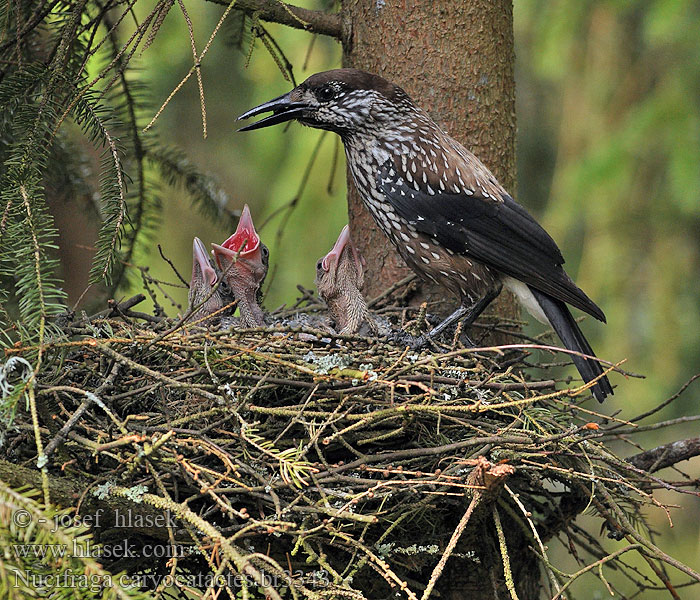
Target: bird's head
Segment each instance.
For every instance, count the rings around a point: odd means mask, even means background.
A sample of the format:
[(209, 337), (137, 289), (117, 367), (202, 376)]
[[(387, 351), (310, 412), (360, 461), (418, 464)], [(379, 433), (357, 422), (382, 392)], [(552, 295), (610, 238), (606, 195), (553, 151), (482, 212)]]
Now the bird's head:
[(216, 262), (231, 290), (238, 297), (240, 292), (251, 290), (257, 291), (262, 284), (267, 273), (269, 253), (268, 249), (261, 241), (255, 229), (247, 203), (242, 212), (236, 231), (222, 244), (212, 244), (213, 251)]
[(193, 241), (193, 262), (188, 301), (190, 310), (203, 303), (193, 316), (193, 320), (197, 320), (207, 316), (217, 311), (233, 301), (233, 299), (227, 286), (222, 282), (212, 295), (213, 289), (219, 281), (220, 274), (208, 255), (205, 247), (199, 238), (195, 237)]
[(316, 267), (316, 285), (320, 296), (327, 303), (336, 322), (337, 328), (345, 333), (354, 333), (361, 323), (367, 312), (366, 304), (360, 290), (364, 281), (364, 260), (355, 247), (350, 238), (349, 229), (347, 224), (341, 232), (331, 251), (318, 261)]
[(395, 118), (395, 113), (403, 107), (413, 105), (406, 93), (399, 87), (374, 74), (354, 69), (336, 69), (315, 74), (288, 93), (258, 106), (242, 114), (238, 119), (244, 119), (266, 112), (274, 113), (239, 130), (244, 131), (257, 129), (292, 120), (296, 120), (305, 125), (316, 128), (330, 130), (343, 135), (360, 130), (379, 126), (383, 120)]

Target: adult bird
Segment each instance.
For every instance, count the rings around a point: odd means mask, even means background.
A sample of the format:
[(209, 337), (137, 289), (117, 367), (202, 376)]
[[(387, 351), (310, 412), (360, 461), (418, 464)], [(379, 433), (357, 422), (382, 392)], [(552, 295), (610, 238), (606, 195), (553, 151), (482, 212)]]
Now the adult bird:
[(555, 242), (524, 208), (515, 202), (490, 171), (477, 157), (442, 130), (402, 89), (377, 75), (353, 69), (339, 69), (314, 74), (292, 91), (243, 113), (239, 120), (269, 111), (273, 114), (241, 129), (252, 130), (295, 119), (306, 126), (337, 132), (342, 139), (353, 180), (367, 208), (409, 266), (422, 277), (437, 282), (460, 297), (460, 307), (427, 335), (433, 337), (460, 318), (469, 325), (505, 287), (510, 289), (531, 314), (554, 329), (567, 349), (573, 351), (572, 359), (586, 383), (598, 378), (591, 390), (599, 401), (614, 392), (591, 348), (567, 307), (568, 303), (605, 322), (603, 311), (579, 289), (563, 269), (564, 259)]
[(212, 244), (214, 257), (228, 287), (238, 303), (240, 318), (237, 324), (246, 328), (265, 326), (264, 314), (259, 304), (260, 296), (260, 290), (268, 270), (269, 254), (268, 248), (261, 241), (255, 229), (248, 205), (246, 204), (243, 209), (236, 231), (222, 244)]
[[(199, 238), (195, 237), (193, 241), (193, 263), (188, 298), (188, 311), (194, 311), (190, 321), (202, 324), (210, 324), (214, 319), (205, 318), (219, 311), (233, 302), (234, 298), (225, 282), (219, 282), (221, 274), (211, 260), (204, 245)], [(225, 316), (223, 310), (218, 316)]]

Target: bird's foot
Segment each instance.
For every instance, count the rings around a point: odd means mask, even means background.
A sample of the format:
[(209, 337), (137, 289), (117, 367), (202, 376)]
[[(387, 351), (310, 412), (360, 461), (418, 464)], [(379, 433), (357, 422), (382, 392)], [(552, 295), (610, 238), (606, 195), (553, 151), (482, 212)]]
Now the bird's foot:
[[(434, 350), (446, 352), (444, 351), (455, 350), (455, 344), (453, 343), (451, 348), (449, 344), (442, 343), (437, 341), (437, 336), (433, 336), (429, 333), (425, 333), (418, 335), (414, 335), (404, 330), (395, 330), (387, 335), (388, 341), (398, 346), (406, 347), (407, 346), (412, 350), (421, 350), (430, 347)], [(473, 348), (478, 346), (466, 333), (461, 333), (458, 337), (460, 344), (467, 348)]]
[(391, 342), (398, 346), (408, 347), (413, 350), (419, 350), (428, 346), (431, 341), (429, 337), (425, 335), (413, 335), (403, 330), (398, 330), (392, 332), (387, 336), (390, 342)]

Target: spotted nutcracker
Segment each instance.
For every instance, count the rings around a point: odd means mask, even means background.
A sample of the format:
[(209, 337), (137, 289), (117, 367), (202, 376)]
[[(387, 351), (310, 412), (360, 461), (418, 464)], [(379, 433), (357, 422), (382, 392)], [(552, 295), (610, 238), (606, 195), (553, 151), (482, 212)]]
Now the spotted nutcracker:
[[(188, 297), (188, 310), (193, 311), (191, 322), (201, 321), (199, 324), (207, 324), (214, 319), (204, 319), (233, 302), (234, 298), (225, 282), (219, 283), (218, 287), (215, 287), (220, 279), (221, 273), (212, 262), (204, 245), (199, 238), (195, 237), (193, 241), (193, 264)], [(224, 316), (223, 311), (218, 317)]]
[(247, 203), (242, 212), (236, 231), (222, 244), (212, 244), (214, 255), (217, 263), (223, 274), (224, 280), (233, 295), (238, 302), (240, 318), (237, 324), (247, 328), (265, 325), (264, 314), (259, 304), (260, 289), (268, 270), (269, 251), (261, 241), (255, 229)]
[(614, 392), (601, 367), (566, 304), (574, 306), (604, 322), (604, 312), (578, 288), (561, 266), (565, 262), (555, 242), (524, 208), (517, 204), (480, 160), (445, 132), (399, 87), (374, 74), (352, 69), (339, 69), (315, 74), (290, 92), (245, 112), (239, 120), (270, 111), (274, 114), (241, 129), (252, 130), (295, 119), (306, 126), (333, 131), (340, 135), (355, 185), (374, 218), (410, 267), (423, 277), (439, 283), (460, 297), (461, 306), (427, 335), (432, 338), (461, 317), (470, 324), (506, 285), (535, 318), (553, 327), (567, 349), (577, 352), (571, 356), (585, 382), (601, 377), (591, 389), (599, 402)]

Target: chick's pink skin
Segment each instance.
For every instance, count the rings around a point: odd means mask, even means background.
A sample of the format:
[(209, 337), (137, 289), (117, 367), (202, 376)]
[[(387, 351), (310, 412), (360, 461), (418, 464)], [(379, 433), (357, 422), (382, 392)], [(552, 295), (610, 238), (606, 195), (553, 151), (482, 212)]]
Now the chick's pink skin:
[(255, 229), (248, 205), (246, 204), (242, 212), (236, 231), (226, 240), (221, 244), (212, 244), (213, 252), (217, 265), (221, 269), (224, 278), (232, 293), (237, 300), (240, 313), (242, 327), (255, 327), (264, 325), (264, 316), (257, 299), (258, 292), (267, 272), (267, 252)]

